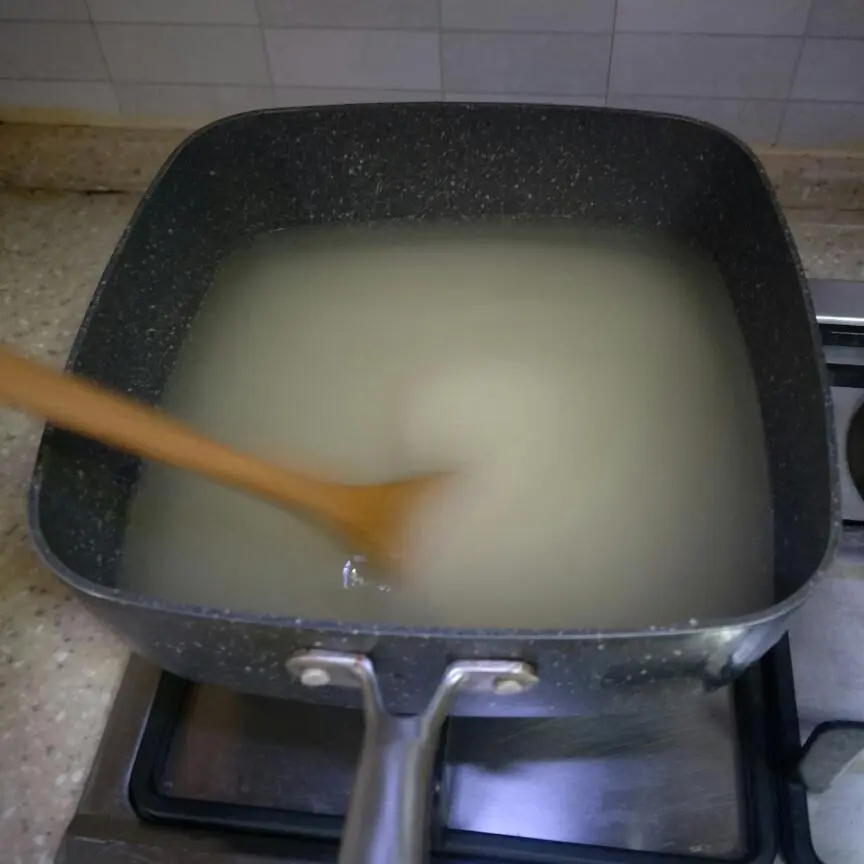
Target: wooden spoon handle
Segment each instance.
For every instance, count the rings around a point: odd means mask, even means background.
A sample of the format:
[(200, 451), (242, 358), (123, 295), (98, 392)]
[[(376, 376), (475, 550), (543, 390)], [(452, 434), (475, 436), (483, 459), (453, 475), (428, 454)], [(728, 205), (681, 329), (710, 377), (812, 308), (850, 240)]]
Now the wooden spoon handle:
[(47, 420), (56, 425), (139, 456), (191, 471), (216, 481), (283, 504), (291, 504), (328, 518), (338, 518), (342, 507), (339, 491), (345, 487), (285, 469), (235, 451), (195, 432), (158, 411), (69, 374), (61, 373), (34, 361), (26, 359), (0, 346), (0, 401)]

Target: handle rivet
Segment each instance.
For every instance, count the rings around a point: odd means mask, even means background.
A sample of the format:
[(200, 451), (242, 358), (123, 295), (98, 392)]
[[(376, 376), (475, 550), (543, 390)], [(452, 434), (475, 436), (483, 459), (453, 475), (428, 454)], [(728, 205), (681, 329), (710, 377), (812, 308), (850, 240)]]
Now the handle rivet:
[(308, 667), (301, 672), (300, 677), (300, 682), (305, 686), (313, 688), (325, 686), (331, 682), (331, 674), (325, 669), (318, 667)]
[(508, 677), (498, 677), (493, 682), (493, 691), (498, 695), (514, 695), (523, 692), (525, 685), (517, 679)]

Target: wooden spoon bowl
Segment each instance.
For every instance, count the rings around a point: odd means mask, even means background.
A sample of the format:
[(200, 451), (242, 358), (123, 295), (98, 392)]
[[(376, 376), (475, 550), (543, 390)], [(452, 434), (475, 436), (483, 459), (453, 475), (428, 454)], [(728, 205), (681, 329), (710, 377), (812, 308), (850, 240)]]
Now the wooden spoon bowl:
[(408, 517), (420, 500), (442, 481), (446, 474), (421, 475), (382, 484), (348, 485), (314, 475), (288, 469), (239, 452), (211, 440), (156, 410), (75, 376), (59, 372), (0, 347), (0, 401), (69, 430), (142, 457), (180, 468), (298, 511), (330, 528), (377, 566), (388, 581), (396, 580), (404, 548), (404, 536)]

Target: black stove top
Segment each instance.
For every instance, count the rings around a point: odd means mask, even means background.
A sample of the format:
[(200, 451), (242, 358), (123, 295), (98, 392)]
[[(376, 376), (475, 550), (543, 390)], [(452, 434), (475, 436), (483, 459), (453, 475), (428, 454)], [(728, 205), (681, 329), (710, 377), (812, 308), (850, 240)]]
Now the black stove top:
[[(675, 708), (631, 715), (540, 719), (452, 719), (442, 735), (435, 775), (436, 791), (431, 828), (433, 860), (503, 864), (542, 861), (623, 864), (681, 864), (732, 860), (772, 864), (776, 849), (776, 810), (766, 720), (765, 672), (757, 667), (746, 674), (733, 690), (694, 698), (689, 709)], [(242, 695), (214, 687), (193, 685), (133, 659), (82, 806), (67, 835), (63, 853), (67, 862), (240, 862), (245, 860), (335, 861), (362, 733), (360, 712)], [(149, 695), (150, 706), (135, 735), (132, 721)], [(114, 858), (97, 858), (95, 854), (110, 836)], [(106, 814), (105, 794), (113, 787), (117, 796)]]
[[(788, 639), (731, 689), (694, 698), (689, 709), (662, 709), (632, 715), (541, 719), (452, 719), (444, 730), (437, 760), (432, 825), (432, 859), (463, 864), (508, 864), (555, 861), (564, 864), (689, 864), (734, 861), (773, 864), (780, 848), (787, 864), (818, 864), (809, 833), (806, 786), (799, 778), (802, 752)], [(352, 710), (246, 696), (214, 687), (189, 684), (134, 657), (127, 672), (80, 808), (68, 831), (58, 860), (68, 862), (236, 864), (335, 861), (361, 738), (361, 716)], [(815, 766), (825, 771), (825, 756)]]

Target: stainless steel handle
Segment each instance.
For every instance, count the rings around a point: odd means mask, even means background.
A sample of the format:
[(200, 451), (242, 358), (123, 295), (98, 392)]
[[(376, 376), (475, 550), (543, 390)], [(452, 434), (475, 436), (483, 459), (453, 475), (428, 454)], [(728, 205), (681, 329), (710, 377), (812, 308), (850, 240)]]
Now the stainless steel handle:
[(383, 714), (373, 717), (366, 711), (366, 731), (345, 825), (338, 864), (395, 864), (399, 862), (420, 862), (425, 860), (428, 835), (431, 768), (440, 725), (433, 727), (421, 717), (398, 718)]
[(425, 712), (414, 717), (396, 717), (388, 713), (383, 703), (373, 665), (366, 656), (319, 650), (311, 650), (293, 655), (286, 664), (305, 686), (338, 686), (360, 688), (363, 699), (365, 728), (364, 737), (338, 859), (339, 864), (421, 864), (427, 857), (431, 770), (440, 730), (458, 691), (487, 691), (496, 697), (524, 692), (536, 683), (537, 677), (529, 665), (521, 661), (489, 660), (457, 661), (448, 667)]

